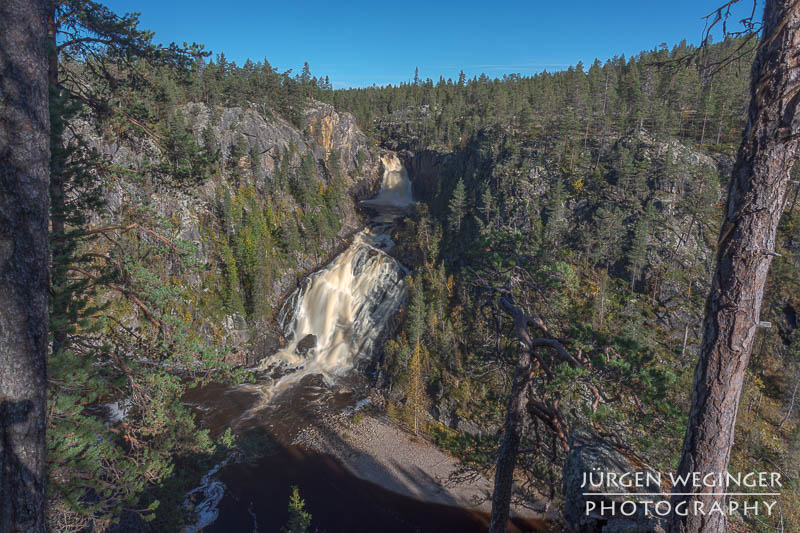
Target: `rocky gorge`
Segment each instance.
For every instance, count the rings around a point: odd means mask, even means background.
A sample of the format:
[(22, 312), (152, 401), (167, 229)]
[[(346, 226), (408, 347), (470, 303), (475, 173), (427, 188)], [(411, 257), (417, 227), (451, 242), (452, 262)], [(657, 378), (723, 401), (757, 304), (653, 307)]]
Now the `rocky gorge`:
[[(209, 145), (219, 158), (213, 170), (190, 185), (164, 186), (138, 174), (145, 175), (164, 154), (163, 139), (144, 137), (134, 140), (90, 133), (91, 144), (112, 167), (126, 169), (104, 184), (104, 212), (93, 214), (95, 225), (124, 226), (141, 219), (142, 214), (155, 222), (151, 228), (170, 239), (191, 244), (202, 268), (182, 281), (195, 297), (190, 310), (196, 328), (207, 340), (225, 345), (230, 351), (229, 361), (252, 366), (282, 344), (281, 335), (274, 317), (283, 301), (295, 288), (303, 277), (324, 265), (348, 244), (365, 223), (364, 215), (357, 210), (357, 203), (375, 195), (381, 186), (382, 166), (378, 149), (359, 131), (351, 115), (337, 113), (330, 105), (317, 103), (306, 111), (307, 129), (301, 132), (280, 117), (261, 114), (256, 106), (247, 109), (211, 107), (201, 104), (186, 104), (175, 112), (198, 146)], [(328, 163), (332, 155), (337, 159), (345, 191), (337, 217), (340, 224), (330, 238), (320, 239), (314, 250), (304, 247), (283, 250), (272, 272), (263, 273), (270, 279), (260, 293), (265, 311), (246, 318), (241, 310), (232, 313), (203, 296), (220, 290), (219, 274), (227, 267), (218, 245), (221, 233), (236, 233), (238, 221), (224, 220), (222, 202), (245, 191), (252, 196), (252, 208), (272, 210), (276, 217), (268, 222), (276, 236), (285, 220), (297, 219), (298, 231), (307, 232), (298, 214), (302, 208), (294, 197), (275, 183), (298, 169), (305, 157), (314, 164), (313, 188), (324, 187), (332, 180)], [(230, 289), (240, 293), (245, 289), (240, 286)], [(84, 132), (91, 129), (88, 124), (83, 124)]]

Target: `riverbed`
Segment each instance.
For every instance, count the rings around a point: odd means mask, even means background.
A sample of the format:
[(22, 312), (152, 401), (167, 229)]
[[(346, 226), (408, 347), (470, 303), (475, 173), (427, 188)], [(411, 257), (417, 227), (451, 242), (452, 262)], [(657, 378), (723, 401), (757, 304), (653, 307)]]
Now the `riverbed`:
[[(380, 394), (369, 389), (369, 381), (363, 372), (391, 317), (405, 304), (407, 270), (386, 252), (393, 244), (390, 237), (393, 222), (413, 205), (411, 186), (407, 173), (395, 154), (383, 156), (384, 178), (378, 197), (364, 203), (373, 211), (369, 226), (356, 236), (351, 246), (318, 272), (311, 274), (285, 302), (280, 314), (281, 327), (289, 340), (286, 346), (261, 364), (259, 382), (237, 386), (210, 385), (188, 393), (184, 400), (195, 409), (200, 424), (216, 435), (230, 426), (246, 450), (208, 474), (187, 501), (199, 522), (190, 531), (226, 532), (277, 532), (286, 524), (291, 486), (297, 486), (312, 518), (312, 531), (334, 533), (383, 532), (485, 532), (489, 522), (491, 482), (480, 475), (458, 484), (451, 480), (459, 462), (420, 438), (410, 435), (369, 406), (370, 398)], [(544, 531), (542, 514), (526, 507), (515, 507), (509, 532)], [(359, 417), (352, 416), (358, 409), (365, 409)]]

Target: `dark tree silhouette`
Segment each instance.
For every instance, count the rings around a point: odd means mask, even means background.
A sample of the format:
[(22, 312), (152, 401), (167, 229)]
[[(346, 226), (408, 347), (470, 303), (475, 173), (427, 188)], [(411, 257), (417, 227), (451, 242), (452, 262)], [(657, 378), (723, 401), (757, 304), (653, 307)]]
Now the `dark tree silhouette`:
[(48, 56), (45, 0), (4, 0), (0, 5), (0, 141), (0, 532), (16, 531), (45, 532), (45, 431), (46, 363), (48, 310), (48, 193), (49, 167)]

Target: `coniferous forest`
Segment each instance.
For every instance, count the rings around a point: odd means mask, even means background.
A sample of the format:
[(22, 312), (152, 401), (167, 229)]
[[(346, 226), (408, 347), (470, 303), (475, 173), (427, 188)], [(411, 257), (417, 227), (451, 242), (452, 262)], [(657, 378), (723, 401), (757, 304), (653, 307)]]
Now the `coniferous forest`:
[[(763, 25), (700, 44), (670, 43), (639, 53), (537, 74), (424, 79), (415, 73), (407, 83), (335, 90), (326, 73), (279, 71), (266, 59), (238, 64), (199, 45), (161, 45), (133, 14), (118, 14), (94, 0), (6, 1), (0, 8), (0, 64), (3, 68), (0, 203), (0, 453), (2, 457), (0, 531), (198, 531), (227, 526), (226, 509), (248, 509), (259, 531), (366, 531), (375, 526), (365, 510), (364, 529), (332, 523), (324, 498), (289, 472), (280, 492), (265, 491), (283, 528), (271, 529), (253, 502), (221, 504), (217, 526), (200, 518), (201, 490), (218, 477), (237, 495), (235, 475), (299, 446), (332, 455), (327, 424), (357, 435), (359, 424), (382, 424), (457, 464), (449, 483), (487, 482), (479, 531), (607, 531), (735, 532), (800, 531), (800, 408), (795, 405), (800, 374), (800, 179), (797, 168), (796, 57), (788, 59), (785, 87), (780, 84), (782, 54), (800, 39), (800, 9), (789, 1), (767, 0)], [(752, 500), (778, 502), (770, 514), (727, 513), (721, 522), (657, 517), (585, 517), (581, 475), (593, 468), (674, 473), (701, 469), (707, 448), (720, 448), (728, 473), (781, 473), (780, 495)], [(379, 271), (384, 283), (372, 277), (344, 293), (368, 303), (352, 306), (353, 323), (336, 331), (375, 331), (348, 360), (347, 373), (326, 367), (304, 373), (326, 342), (317, 331), (301, 338), (303, 318), (329, 304), (312, 299), (323, 275), (352, 259), (352, 279)], [(387, 224), (365, 200), (381, 196), (394, 156), (408, 173), (415, 200)], [(301, 408), (311, 386), (328, 391), (324, 416)], [(775, 231), (741, 248), (758, 229), (757, 213), (767, 213)], [(783, 156), (780, 171), (763, 171), (759, 157), (767, 149)], [(539, 520), (521, 526), (512, 519), (523, 501)], [(15, 363), (25, 345), (42, 364)], [(17, 22), (28, 29), (30, 47), (18, 45)], [(414, 523), (417, 531), (446, 531), (433, 523)], [(705, 407), (723, 414), (716, 432)], [(33, 96), (40, 95), (39, 111), (25, 111)], [(252, 416), (237, 418), (245, 396)], [(665, 500), (680, 490), (661, 484)], [(23, 171), (36, 158), (39, 170)]]

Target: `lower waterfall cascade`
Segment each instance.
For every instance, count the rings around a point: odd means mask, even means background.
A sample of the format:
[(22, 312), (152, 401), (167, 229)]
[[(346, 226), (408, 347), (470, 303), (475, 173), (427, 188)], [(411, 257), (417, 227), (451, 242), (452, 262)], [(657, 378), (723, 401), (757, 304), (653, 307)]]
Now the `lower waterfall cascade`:
[[(397, 156), (392, 154), (381, 156), (384, 170), (381, 188), (377, 196), (361, 203), (377, 211), (369, 226), (355, 235), (351, 244), (325, 267), (308, 276), (285, 301), (278, 315), (278, 323), (288, 341), (286, 346), (264, 360), (259, 367), (272, 377), (265, 383), (238, 386), (241, 391), (257, 391), (266, 398), (266, 405), (273, 405), (276, 395), (286, 392), (306, 376), (319, 375), (328, 383), (351, 372), (358, 362), (369, 358), (395, 312), (401, 308), (407, 296), (406, 268), (386, 252), (394, 245), (389, 233), (394, 221), (413, 204), (408, 174)], [(205, 475), (198, 487), (188, 493), (184, 505), (193, 512), (195, 523), (186, 528), (187, 533), (203, 529), (216, 521), (220, 513), (219, 507), (227, 488), (217, 477), (217, 472), (229, 462), (229, 457)], [(243, 420), (264, 408), (265, 404), (260, 403), (247, 412), (239, 413)]]
[(356, 235), (353, 244), (324, 269), (313, 274), (287, 300), (279, 316), (280, 324), (287, 337), (292, 339), (288, 346), (266, 361), (264, 366), (273, 367), (277, 364), (293, 370), (278, 380), (277, 385), (296, 382), (307, 374), (321, 374), (326, 377), (341, 375), (351, 370), (358, 360), (371, 354), (375, 342), (382, 332), (392, 314), (402, 305), (406, 295), (405, 268), (377, 246), (388, 242), (383, 234), (374, 234), (371, 229), (366, 229)]
[[(407, 287), (405, 279), (408, 270), (385, 252), (395, 244), (386, 232), (388, 223), (378, 222), (356, 234), (351, 245), (327, 266), (311, 275), (287, 299), (278, 315), (279, 324), (289, 342), (288, 346), (263, 362), (263, 369), (280, 369), (283, 374), (272, 387), (272, 393), (311, 374), (319, 374), (328, 379), (345, 374), (353, 369), (358, 361), (371, 356), (374, 346), (394, 312), (402, 306), (406, 297)], [(395, 154), (382, 158), (384, 169), (382, 185), (378, 197), (362, 202), (370, 207), (406, 208), (412, 204), (411, 184), (405, 169)]]

